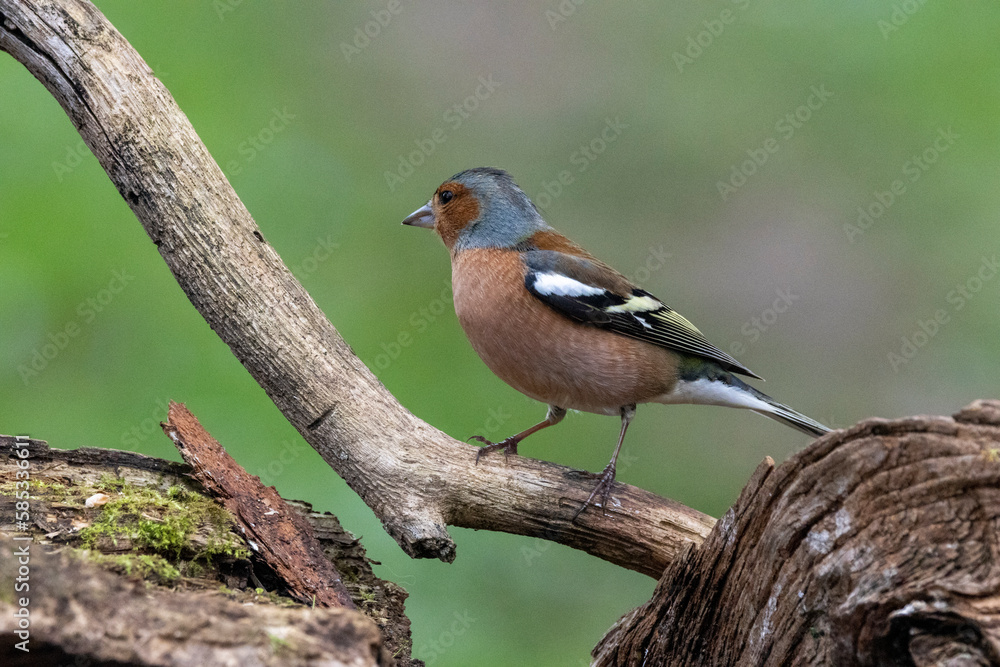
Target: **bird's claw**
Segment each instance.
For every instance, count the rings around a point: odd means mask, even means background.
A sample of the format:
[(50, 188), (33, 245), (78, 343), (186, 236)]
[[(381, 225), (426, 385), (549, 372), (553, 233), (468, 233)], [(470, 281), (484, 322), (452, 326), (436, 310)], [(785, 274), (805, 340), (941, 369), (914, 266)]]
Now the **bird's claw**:
[(572, 521), (575, 523), (579, 516), (591, 505), (595, 498), (600, 494), (601, 498), (600, 507), (604, 515), (615, 479), (616, 467), (614, 464), (609, 464), (600, 475), (588, 473), (588, 476), (599, 479), (598, 483), (590, 495), (587, 500), (575, 514)]
[(475, 435), (469, 438), (469, 440), (476, 440), (485, 444), (477, 451), (476, 464), (477, 466), (481, 456), (500, 450), (504, 450), (505, 460), (512, 454), (517, 455), (517, 450), (518, 440), (512, 436), (498, 443), (492, 442), (481, 436)]

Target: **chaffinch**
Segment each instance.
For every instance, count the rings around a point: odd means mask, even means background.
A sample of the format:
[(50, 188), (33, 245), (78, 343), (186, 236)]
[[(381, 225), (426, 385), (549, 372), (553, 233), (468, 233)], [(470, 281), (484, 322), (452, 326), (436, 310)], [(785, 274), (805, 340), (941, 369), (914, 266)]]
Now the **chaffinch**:
[(640, 402), (706, 404), (749, 409), (815, 437), (830, 429), (778, 402), (737, 378), (736, 374), (761, 378), (728, 354), (711, 344), (692, 323), (545, 223), (536, 207), (505, 170), (477, 167), (457, 174), (439, 186), (429, 202), (404, 219), (402, 224), (434, 229), (451, 253), (454, 305), (458, 319), (474, 349), (496, 376), (527, 396), (549, 404), (545, 420), (496, 444), (476, 435), (472, 437), (484, 443), (476, 458), (497, 450), (516, 455), (518, 444), (529, 435), (561, 421), (569, 409), (621, 417), (621, 432), (612, 457), (580, 514), (600, 492), (604, 508), (614, 482), (616, 461), (627, 429)]

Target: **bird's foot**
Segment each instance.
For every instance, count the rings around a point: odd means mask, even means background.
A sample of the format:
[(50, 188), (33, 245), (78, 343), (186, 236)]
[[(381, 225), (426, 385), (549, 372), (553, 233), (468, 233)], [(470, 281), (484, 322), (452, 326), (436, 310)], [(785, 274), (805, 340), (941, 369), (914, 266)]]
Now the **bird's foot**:
[(505, 460), (512, 454), (517, 455), (517, 446), (520, 439), (515, 436), (512, 436), (498, 443), (494, 443), (481, 436), (476, 435), (470, 437), (469, 440), (477, 440), (485, 445), (478, 450), (476, 458), (476, 464), (478, 464), (480, 457), (495, 451), (504, 450)]
[(588, 472), (588, 475), (598, 479), (598, 483), (584, 504), (576, 513), (573, 518), (573, 522), (591, 505), (596, 497), (600, 494), (601, 500), (600, 506), (604, 514), (615, 479), (616, 467), (614, 463), (610, 463), (599, 476)]

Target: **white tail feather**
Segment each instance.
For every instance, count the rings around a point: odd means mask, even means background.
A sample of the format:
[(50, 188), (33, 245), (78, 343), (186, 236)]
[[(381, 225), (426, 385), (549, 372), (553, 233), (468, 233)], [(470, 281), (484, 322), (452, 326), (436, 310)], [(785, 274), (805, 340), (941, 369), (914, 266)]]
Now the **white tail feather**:
[(656, 402), (668, 404), (695, 404), (712, 405), (748, 409), (787, 425), (811, 436), (817, 436), (827, 433), (830, 429), (802, 414), (778, 402), (735, 377), (729, 374), (724, 380), (702, 379), (691, 381), (680, 380), (673, 391), (657, 398)]

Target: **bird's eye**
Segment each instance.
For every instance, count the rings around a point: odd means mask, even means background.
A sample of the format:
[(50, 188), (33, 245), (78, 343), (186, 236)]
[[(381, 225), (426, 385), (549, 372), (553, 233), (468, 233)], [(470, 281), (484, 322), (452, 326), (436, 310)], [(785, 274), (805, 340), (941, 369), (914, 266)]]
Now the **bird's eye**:
[(447, 204), (453, 199), (454, 195), (452, 191), (448, 190), (443, 190), (439, 195), (439, 199), (442, 204)]

